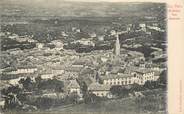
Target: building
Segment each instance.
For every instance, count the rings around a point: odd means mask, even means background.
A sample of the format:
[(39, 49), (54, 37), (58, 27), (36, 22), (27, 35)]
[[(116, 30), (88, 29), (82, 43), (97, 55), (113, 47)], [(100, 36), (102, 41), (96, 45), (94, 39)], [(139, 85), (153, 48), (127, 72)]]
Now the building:
[(91, 32), (90, 34), (89, 32), (89, 36), (92, 38), (98, 37), (97, 36), (95, 32)]
[(80, 87), (77, 81), (75, 80), (68, 80), (70, 81), (65, 83), (66, 85), (66, 90), (68, 94), (75, 93), (77, 93), (79, 96), (81, 93)]
[(55, 49), (59, 49), (57, 50), (63, 49), (64, 43), (60, 40), (55, 40), (50, 43), (54, 45), (55, 45)]
[(20, 67), (19, 69), (18, 67), (16, 72), (17, 74), (26, 73), (33, 73), (37, 71), (38, 69), (35, 67), (27, 67), (29, 68)]
[(144, 23), (140, 23), (139, 26), (140, 27), (142, 31), (146, 32), (146, 24)]
[(72, 67), (84, 68), (83, 67), (85, 66), (86, 62), (81, 60), (81, 62), (79, 59), (77, 62), (76, 60), (73, 64), (72, 62)]
[(97, 37), (99, 41), (104, 41), (104, 35), (100, 35)]
[(94, 42), (89, 39), (85, 38), (81, 38), (83, 39), (78, 40), (72, 43), (77, 43), (87, 46), (95, 46)]
[(146, 81), (156, 81), (156, 77), (158, 77), (157, 75), (155, 78), (155, 72), (152, 70), (145, 68), (139, 68), (135, 67), (130, 69), (131, 70), (131, 74), (134, 75), (135, 79), (134, 82), (140, 85), (144, 85)]
[(3, 73), (8, 74), (31, 74), (36, 72), (37, 71), (39, 70), (35, 67), (20, 67), (13, 69), (9, 69), (3, 72)]
[(55, 75), (51, 73), (46, 73), (48, 74), (41, 74), (41, 78), (44, 79), (53, 79)]
[(127, 28), (127, 32), (130, 32), (132, 30), (133, 24), (128, 24), (126, 28)]
[(111, 86), (97, 83), (98, 82), (93, 82), (95, 83), (90, 84), (88, 88), (88, 91), (93, 94), (97, 95), (95, 96), (104, 97), (110, 97), (111, 96), (110, 91)]
[(155, 71), (145, 68), (133, 67), (129, 68), (130, 67), (124, 69), (120, 69), (124, 71), (121, 72), (119, 71), (117, 72), (113, 72), (115, 73), (111, 72), (107, 73), (103, 76), (100, 77), (100, 82), (104, 84), (105, 85), (111, 85), (109, 86), (120, 85), (125, 86), (134, 84), (135, 83), (136, 83), (140, 85), (144, 85), (146, 81), (155, 81), (160, 77), (160, 73), (159, 71)]
[(39, 49), (42, 49), (44, 46), (44, 44), (42, 43), (36, 43), (36, 47)]
[(118, 56), (120, 55), (120, 48), (119, 35), (117, 33), (116, 37), (115, 48), (115, 55)]
[(108, 85), (112, 86), (117, 85), (126, 85), (124, 86), (134, 84), (135, 77), (134, 76), (130, 74), (125, 74), (121, 73), (113, 74), (111, 73), (105, 76), (101, 77), (101, 80), (104, 85)]

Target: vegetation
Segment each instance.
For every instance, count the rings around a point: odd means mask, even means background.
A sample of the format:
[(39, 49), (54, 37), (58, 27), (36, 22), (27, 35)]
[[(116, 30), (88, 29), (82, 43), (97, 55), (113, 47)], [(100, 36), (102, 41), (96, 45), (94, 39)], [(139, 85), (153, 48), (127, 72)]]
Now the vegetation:
[(167, 102), (166, 99), (166, 94), (154, 93), (150, 95), (148, 95), (145, 97), (137, 98), (135, 101), (135, 102), (137, 105), (139, 109), (153, 112), (155, 113), (161, 110), (161, 111), (166, 110), (166, 105), (167, 107), (166, 102)]
[(85, 95), (84, 98), (84, 103), (86, 104), (97, 103), (105, 99), (98, 96), (96, 96), (96, 95), (92, 93), (89, 93)]
[(166, 91), (166, 82), (164, 81), (166, 81), (165, 77), (167, 76), (160, 76), (162, 77), (157, 80), (159, 81), (148, 81), (144, 83), (146, 84), (142, 85), (134, 84), (129, 87), (131, 88), (125, 88), (127, 87), (118, 85), (112, 86), (110, 90), (112, 94), (117, 96), (121, 98), (123, 97), (127, 97), (129, 94), (133, 94), (135, 92), (139, 92), (147, 90), (160, 89), (162, 89)]
[[(5, 99), (5, 109), (16, 109), (23, 110), (23, 107), (26, 106), (22, 104), (25, 104), (31, 106), (35, 106), (39, 108), (48, 108), (52, 106), (53, 105), (60, 103), (67, 102), (62, 99), (61, 98), (58, 102), (57, 99), (41, 97), (41, 96), (40, 92), (43, 90), (53, 90), (56, 92), (63, 92), (63, 88), (64, 86), (62, 81), (59, 81), (55, 79), (51, 80), (52, 79), (47, 80), (43, 80), (42, 78), (38, 76), (35, 80), (35, 82), (34, 83), (30, 77), (28, 77), (25, 79), (23, 78), (19, 80), (19, 83), (24, 87), (18, 86), (11, 86), (5, 89), (2, 89), (1, 92), (2, 95)], [(36, 94), (40, 96), (39, 98), (35, 97), (35, 95), (34, 91), (36, 91)], [(76, 96), (70, 96), (70, 99), (74, 98), (75, 100)], [(14, 106), (18, 106), (20, 108), (18, 108)], [(69, 101), (72, 102), (72, 100)]]
[(31, 49), (37, 46), (36, 45), (35, 43), (23, 42), (19, 42), (15, 40), (7, 38), (2, 38), (1, 41), (1, 50), (4, 51), (11, 49), (18, 48), (22, 50), (27, 49)]
[(129, 89), (126, 88), (122, 86), (116, 85), (114, 86), (112, 86), (110, 90), (112, 94), (120, 97), (124, 97), (128, 96), (129, 92), (130, 92)]

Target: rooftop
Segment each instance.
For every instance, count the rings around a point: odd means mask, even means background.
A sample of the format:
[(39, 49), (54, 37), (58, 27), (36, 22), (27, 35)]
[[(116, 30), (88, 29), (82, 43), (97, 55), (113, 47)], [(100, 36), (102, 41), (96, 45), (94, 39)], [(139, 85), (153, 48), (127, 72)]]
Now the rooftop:
[(111, 87), (110, 85), (103, 85), (96, 82), (92, 83), (90, 86), (89, 84), (88, 90), (95, 91), (109, 91)]
[(69, 84), (66, 86), (69, 88), (80, 88), (80, 87), (77, 81), (75, 80), (69, 80)]
[(65, 70), (69, 72), (79, 72), (83, 69), (80, 67), (76, 67), (72, 66), (70, 67), (66, 67)]
[(109, 74), (100, 78), (103, 80), (110, 79), (116, 79), (123, 78), (132, 77), (134, 76), (130, 74), (126, 74), (121, 73), (117, 74)]
[(152, 70), (145, 68), (136, 67), (132, 66), (134, 67), (127, 67), (126, 70), (127, 70), (139, 73), (143, 74), (153, 72)]

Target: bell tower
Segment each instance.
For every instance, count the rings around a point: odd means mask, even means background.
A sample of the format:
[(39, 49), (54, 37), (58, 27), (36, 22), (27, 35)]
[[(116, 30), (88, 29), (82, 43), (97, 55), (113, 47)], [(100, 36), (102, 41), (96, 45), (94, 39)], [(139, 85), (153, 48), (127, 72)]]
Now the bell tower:
[(114, 35), (116, 36), (115, 48), (114, 52), (115, 50), (115, 56), (117, 56), (117, 58), (120, 54), (120, 45), (119, 38), (119, 34)]

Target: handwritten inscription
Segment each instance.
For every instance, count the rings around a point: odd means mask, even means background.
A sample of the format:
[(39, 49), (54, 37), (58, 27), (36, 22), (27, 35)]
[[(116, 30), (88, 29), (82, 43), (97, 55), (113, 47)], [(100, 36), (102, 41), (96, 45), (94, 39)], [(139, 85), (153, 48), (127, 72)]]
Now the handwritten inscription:
[(181, 11), (183, 7), (181, 4), (171, 4), (173, 5), (168, 5), (169, 21), (170, 20), (180, 20), (180, 17)]

